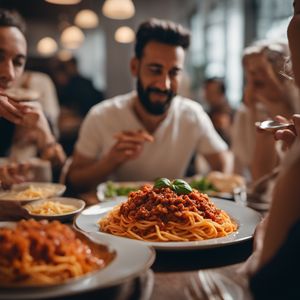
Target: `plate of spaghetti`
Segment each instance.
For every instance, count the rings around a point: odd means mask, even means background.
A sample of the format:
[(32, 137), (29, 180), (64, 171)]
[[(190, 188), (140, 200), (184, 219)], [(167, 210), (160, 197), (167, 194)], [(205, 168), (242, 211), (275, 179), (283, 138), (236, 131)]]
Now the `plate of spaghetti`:
[(57, 221), (36, 221), (32, 219), (16, 222), (0, 222), (0, 299), (38, 299), (67, 296), (78, 294), (115, 285), (134, 277), (147, 270), (154, 261), (154, 251), (143, 245), (136, 245), (131, 240), (119, 243), (108, 237), (101, 237), (93, 235), (84, 235)]
[(27, 202), (35, 200), (43, 199), (56, 196), (60, 196), (65, 192), (66, 186), (62, 184), (56, 183), (34, 182), (25, 182), (27, 183), (15, 184), (13, 185), (10, 190), (0, 192), (0, 201), (10, 201)]
[(261, 219), (259, 214), (251, 209), (239, 205), (233, 202), (219, 199), (210, 198), (194, 189), (183, 194), (177, 193), (169, 187), (162, 187), (158, 188), (152, 185), (145, 185), (139, 190), (130, 193), (127, 201), (118, 200), (93, 206), (81, 212), (75, 220), (76, 226), (85, 232), (97, 232), (116, 236), (122, 238), (133, 239), (162, 250), (192, 249), (217, 247), (243, 241), (252, 238), (256, 225)]

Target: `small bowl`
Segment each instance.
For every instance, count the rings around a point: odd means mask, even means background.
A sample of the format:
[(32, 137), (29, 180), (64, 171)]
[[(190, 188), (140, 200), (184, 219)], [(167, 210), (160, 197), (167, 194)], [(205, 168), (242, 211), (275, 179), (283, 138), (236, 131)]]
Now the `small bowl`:
[[(41, 219), (56, 220), (64, 221), (73, 219), (74, 216), (83, 210), (85, 206), (85, 202), (82, 200), (74, 198), (60, 197), (54, 197), (56, 198), (51, 198), (40, 200), (34, 201), (30, 203), (26, 204), (22, 206), (27, 212), (27, 218)], [(59, 214), (52, 214), (54, 215), (46, 214), (40, 214), (31, 212), (30, 207), (36, 208), (44, 203), (49, 201), (54, 202), (58, 202), (65, 205), (71, 205), (75, 207), (73, 211), (65, 213)]]
[[(12, 186), (10, 190), (4, 191), (0, 191), (0, 201), (11, 201), (18, 202), (24, 204), (28, 203), (32, 201), (44, 199), (52, 197), (60, 196), (65, 192), (66, 188), (66, 186), (62, 184), (57, 183), (39, 182), (24, 182), (26, 183), (15, 184)], [(24, 198), (17, 198), (18, 193), (22, 192), (31, 187), (31, 186), (34, 188), (44, 190), (46, 195), (42, 196), (32, 197), (28, 197), (24, 196)], [(47, 189), (49, 191), (46, 193)]]

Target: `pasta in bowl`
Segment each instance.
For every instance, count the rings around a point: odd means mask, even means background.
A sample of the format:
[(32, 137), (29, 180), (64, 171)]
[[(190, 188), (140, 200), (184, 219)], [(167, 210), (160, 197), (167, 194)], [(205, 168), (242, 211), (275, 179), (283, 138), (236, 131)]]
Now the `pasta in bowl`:
[(11, 189), (7, 191), (0, 192), (0, 201), (7, 201), (26, 202), (62, 195), (65, 192), (66, 186), (62, 184), (55, 183), (33, 182), (27, 182), (25, 183), (17, 184), (13, 185)]
[(49, 222), (45, 220), (41, 221), (32, 220), (23, 220), (16, 223), (11, 223), (11, 226), (4, 226), (0, 227), (0, 283), (1, 287), (10, 287), (45, 286), (61, 284), (74, 280), (102, 269), (104, 268), (114, 259), (115, 253), (109, 250), (106, 246), (94, 243), (82, 234), (74, 231), (68, 226), (56, 221)]
[(127, 201), (116, 206), (104, 217), (100, 219), (98, 223), (101, 231), (118, 236), (150, 242), (177, 242), (198, 241), (222, 237), (226, 236), (234, 232), (238, 229), (237, 223), (223, 210), (217, 208), (207, 195), (192, 189), (187, 183), (182, 180), (176, 180), (171, 183), (167, 178), (157, 182), (153, 185), (146, 185), (137, 191), (131, 192), (128, 197)]
[(83, 210), (85, 206), (85, 202), (82, 200), (74, 198), (60, 197), (56, 197), (54, 198), (50, 198), (42, 200), (33, 201), (22, 206), (26, 209), (29, 216), (36, 219), (46, 219), (50, 220), (57, 219), (62, 221), (63, 220), (71, 219), (77, 214)]

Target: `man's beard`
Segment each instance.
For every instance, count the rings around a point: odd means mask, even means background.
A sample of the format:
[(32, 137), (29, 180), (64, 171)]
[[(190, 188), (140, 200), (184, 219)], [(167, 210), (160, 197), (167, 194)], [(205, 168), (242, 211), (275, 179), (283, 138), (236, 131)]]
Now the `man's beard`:
[[(165, 90), (163, 91), (157, 88), (151, 87), (146, 88), (148, 89), (144, 89), (142, 85), (140, 80), (138, 78), (137, 83), (137, 89), (139, 100), (142, 105), (147, 112), (153, 115), (161, 115), (165, 113), (168, 109), (170, 106), (172, 99), (177, 95), (174, 93), (169, 89), (170, 90)], [(150, 99), (150, 93), (153, 93), (151, 92), (159, 93), (167, 96), (167, 99), (162, 103), (152, 103)]]

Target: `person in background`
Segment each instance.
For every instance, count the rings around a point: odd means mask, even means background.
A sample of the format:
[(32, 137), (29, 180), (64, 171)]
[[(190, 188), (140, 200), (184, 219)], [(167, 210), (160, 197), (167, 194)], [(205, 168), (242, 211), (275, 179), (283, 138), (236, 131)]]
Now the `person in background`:
[(53, 77), (56, 85), (61, 111), (59, 119), (60, 143), (62, 144), (65, 150), (68, 155), (72, 154), (74, 147), (74, 145), (78, 137), (78, 132), (83, 119), (91, 107), (104, 99), (104, 95), (102, 91), (96, 89), (91, 79), (82, 76), (79, 71), (77, 59), (74, 57), (66, 61), (57, 61), (53, 71)]
[(213, 77), (205, 80), (203, 87), (204, 98), (208, 106), (207, 111), (211, 119), (213, 124), (217, 131), (226, 142), (229, 146), (231, 143), (231, 128), (233, 117), (234, 112), (228, 101), (226, 97), (226, 88), (223, 78)]
[(232, 133), (232, 149), (235, 161), (235, 172), (248, 176), (250, 182), (255, 181), (268, 174), (279, 164), (281, 152), (278, 150), (280, 145), (276, 145), (275, 141), (270, 134), (257, 134), (256, 123), (269, 119), (273, 119), (277, 115), (282, 115), (288, 118), (294, 113), (299, 111), (299, 105), (297, 101), (299, 94), (297, 89), (294, 84), (284, 77), (280, 73), (284, 68), (289, 51), (288, 46), (285, 42), (279, 41), (260, 41), (244, 49), (243, 63), (246, 82), (243, 102), (237, 111), (235, 115)]
[(20, 15), (16, 12), (1, 9), (0, 12), (0, 97), (0, 142), (2, 152), (0, 156), (7, 156), (2, 154), (11, 146), (12, 137), (8, 135), (13, 133), (14, 128), (10, 125), (18, 124), (17, 125), (31, 128), (38, 131), (37, 139), (36, 141), (41, 157), (48, 159), (52, 162), (55, 167), (58, 163), (61, 167), (65, 159), (65, 156), (59, 144), (57, 144), (44, 114), (39, 106), (31, 106), (30, 103), (22, 104), (7, 96), (6, 91), (22, 74), (24, 69), (27, 53), (27, 45), (24, 33), (24, 24)]
[(190, 42), (190, 33), (180, 25), (167, 20), (151, 19), (140, 25), (136, 35), (135, 54), (130, 63), (132, 75), (136, 78), (136, 91), (106, 100), (92, 108), (83, 123), (77, 143), (68, 175), (68, 181), (76, 190), (86, 191), (94, 188), (100, 183), (110, 178), (121, 181), (153, 180), (158, 177), (179, 178), (183, 177), (193, 154), (197, 152), (203, 155), (214, 170), (224, 171), (226, 167), (227, 145), (216, 132), (209, 118), (199, 103), (176, 95), (184, 66), (185, 52)]
[[(274, 190), (271, 208), (268, 215), (257, 228), (254, 243), (255, 247), (254, 252), (243, 267), (242, 271), (250, 275), (250, 280), (249, 285), (253, 298), (257, 300), (262, 299), (298, 299), (300, 291), (298, 277), (295, 275), (300, 267), (299, 253), (300, 249), (300, 188), (299, 184), (300, 168), (300, 115), (296, 113), (293, 117), (294, 129), (290, 129), (280, 130), (275, 132), (275, 139), (283, 141), (289, 149), (283, 160), (281, 169)], [(299, 39), (300, 31), (300, 0), (294, 0), (294, 15), (288, 27), (288, 38), (295, 84), (300, 88), (300, 43)], [(282, 116), (280, 119), (283, 122)]]

